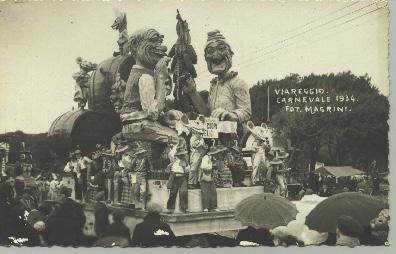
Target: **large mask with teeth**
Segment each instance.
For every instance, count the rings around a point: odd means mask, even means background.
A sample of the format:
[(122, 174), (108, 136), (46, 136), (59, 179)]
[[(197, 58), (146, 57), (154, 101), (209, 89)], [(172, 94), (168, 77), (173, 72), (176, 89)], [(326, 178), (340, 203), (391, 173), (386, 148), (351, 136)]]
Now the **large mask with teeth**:
[(134, 32), (129, 40), (130, 44), (130, 50), (133, 57), (135, 58), (136, 62), (140, 62), (143, 66), (149, 69), (153, 69), (157, 63), (162, 57), (166, 56), (166, 52), (167, 50), (166, 46), (161, 45), (163, 41), (164, 36), (154, 29), (144, 29)]
[(208, 33), (208, 39), (207, 44), (205, 48), (205, 58), (209, 72), (216, 75), (220, 75), (228, 72), (232, 65), (232, 59), (233, 53), (229, 45), (225, 40), (225, 38), (221, 35), (219, 31), (216, 30)]

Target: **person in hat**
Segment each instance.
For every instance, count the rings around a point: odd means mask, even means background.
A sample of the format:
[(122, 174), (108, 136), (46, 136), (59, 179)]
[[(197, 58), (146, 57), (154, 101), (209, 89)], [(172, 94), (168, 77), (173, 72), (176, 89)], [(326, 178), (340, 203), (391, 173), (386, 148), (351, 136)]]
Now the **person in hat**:
[(336, 245), (352, 247), (355, 247), (360, 245), (359, 237), (363, 232), (363, 228), (359, 221), (350, 216), (343, 215), (338, 218), (337, 222), (336, 237)]
[(234, 188), (235, 187), (242, 187), (247, 186), (243, 183), (244, 177), (244, 172), (246, 172), (247, 168), (247, 164), (245, 160), (244, 160), (239, 147), (238, 147), (236, 143), (235, 144), (235, 145), (229, 148), (227, 154), (226, 153), (227, 164), (231, 171), (233, 183)]
[(277, 158), (281, 160), (282, 162), (275, 173), (275, 176), (278, 184), (280, 188), (280, 192), (281, 196), (286, 196), (287, 194), (287, 178), (286, 174), (290, 171), (290, 168), (287, 168), (287, 163), (286, 161), (289, 157), (289, 153), (286, 152), (282, 150), (277, 153)]
[(212, 155), (212, 161), (214, 170), (214, 183), (215, 183), (217, 187), (228, 188), (232, 187), (233, 183), (231, 170), (229, 168), (227, 163), (226, 154), (228, 150), (227, 148), (221, 145), (217, 145), (216, 147), (218, 151), (218, 152)]
[(282, 167), (283, 161), (277, 157), (273, 157), (275, 158), (271, 161), (270, 160), (271, 170), (271, 175), (273, 175), (278, 186), (279, 193), (281, 196), (285, 196), (286, 195), (285, 190), (286, 192), (286, 187), (284, 182), (283, 175)]
[(146, 180), (146, 176), (149, 169), (149, 162), (147, 156), (147, 151), (142, 148), (138, 148), (134, 153), (134, 157), (132, 163), (132, 167), (133, 171), (131, 175), (131, 179), (133, 194), (133, 200), (136, 208), (143, 208), (144, 210), (144, 206), (146, 199), (146, 187), (147, 189)]
[(94, 229), (96, 236), (100, 237), (103, 233), (107, 226), (110, 225), (108, 215), (109, 217), (110, 212), (105, 203), (104, 202), (105, 195), (104, 191), (100, 191), (98, 192), (97, 192), (94, 198), (95, 198), (96, 202), (94, 210), (95, 221), (94, 222)]
[(87, 185), (88, 181), (87, 180), (88, 172), (88, 168), (91, 166), (92, 160), (86, 156), (83, 156), (83, 155), (80, 149), (76, 149), (74, 153), (76, 157), (79, 171), (77, 171), (77, 181), (78, 187), (76, 193), (76, 198), (82, 201), (84, 199), (87, 189)]
[(49, 185), (49, 199), (51, 200), (55, 200), (58, 198), (60, 190), (63, 185), (63, 181), (61, 181), (60, 176), (55, 174), (56, 173), (52, 173), (52, 179)]
[(200, 182), (202, 202), (202, 207), (204, 212), (208, 212), (217, 208), (217, 195), (216, 186), (214, 182), (214, 176), (213, 165), (212, 160), (214, 160), (214, 155), (222, 151), (214, 146), (212, 146), (209, 151), (202, 159), (200, 166)]
[(183, 213), (186, 213), (188, 208), (188, 193), (187, 178), (187, 174), (189, 170), (189, 166), (185, 156), (188, 154), (187, 150), (183, 147), (178, 147), (175, 156), (175, 160), (168, 165), (168, 168), (170, 172), (170, 175), (167, 186), (170, 190), (169, 197), (167, 204), (167, 208), (169, 213), (173, 213), (175, 208), (175, 203), (178, 191), (179, 195), (180, 203), (179, 201), (180, 209)]
[(268, 163), (266, 159), (266, 153), (270, 151), (271, 147), (270, 148), (268, 137), (265, 135), (263, 127), (258, 127), (254, 126), (253, 122), (249, 121), (247, 125), (248, 130), (251, 132), (254, 139), (252, 146), (254, 153), (252, 157), (253, 170), (251, 176), (253, 185), (257, 185), (264, 180), (270, 180), (271, 176)]
[(203, 157), (204, 156), (207, 149), (207, 145), (205, 143), (202, 134), (206, 131), (202, 128), (197, 127), (193, 126), (192, 125), (190, 129), (192, 134), (190, 140), (190, 151), (191, 149), (190, 158), (190, 166), (191, 164), (189, 175), (189, 179), (188, 181), (189, 187), (193, 188), (197, 188), (197, 186), (199, 182), (199, 177), (201, 173), (199, 169), (200, 169), (200, 164)]
[(175, 245), (176, 241), (176, 238), (170, 226), (166, 223), (161, 220), (161, 214), (162, 208), (159, 204), (153, 203), (149, 203), (147, 206), (147, 214), (143, 221), (135, 226), (132, 238), (132, 246), (137, 247), (157, 247), (161, 246), (168, 247)]
[(127, 205), (137, 208), (144, 208), (146, 188), (146, 176), (149, 166), (147, 158), (147, 154), (145, 149), (139, 147), (128, 151), (124, 154), (123, 158), (122, 163), (125, 168), (124, 170), (127, 176), (127, 182), (124, 182), (123, 196), (128, 196), (129, 204)]
[(131, 208), (135, 208), (134, 207), (132, 196), (133, 191), (132, 190), (131, 175), (133, 171), (132, 166), (132, 162), (134, 157), (135, 157), (132, 151), (127, 151), (121, 155), (122, 158), (120, 164), (120, 170), (117, 172), (115, 172), (115, 180), (118, 197), (117, 198), (123, 206)]
[(78, 165), (77, 160), (74, 153), (72, 152), (70, 152), (68, 158), (69, 161), (67, 163), (64, 168), (64, 172), (69, 173), (74, 173), (77, 169)]
[(113, 223), (107, 226), (102, 235), (100, 236), (105, 237), (111, 237), (109, 236), (117, 237), (121, 237), (127, 239), (129, 243), (131, 239), (130, 236), (130, 231), (128, 227), (126, 226), (124, 221), (125, 217), (124, 211), (120, 209), (116, 209), (112, 214), (113, 219)]

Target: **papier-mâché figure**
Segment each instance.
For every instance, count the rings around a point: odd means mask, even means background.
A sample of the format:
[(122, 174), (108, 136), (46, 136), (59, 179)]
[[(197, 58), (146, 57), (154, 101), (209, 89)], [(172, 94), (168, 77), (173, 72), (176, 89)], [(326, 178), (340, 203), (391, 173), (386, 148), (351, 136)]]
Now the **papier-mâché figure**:
[(119, 48), (119, 52), (114, 52), (113, 56), (122, 55), (127, 55), (129, 52), (128, 36), (127, 27), (127, 23), (126, 14), (124, 13), (119, 13), (119, 14), (112, 25), (111, 28), (119, 31), (119, 38), (117, 41)]
[(84, 109), (88, 99), (88, 90), (89, 88), (88, 84), (90, 77), (89, 72), (90, 72), (96, 69), (97, 65), (93, 63), (84, 60), (80, 57), (77, 57), (76, 61), (80, 68), (80, 71), (76, 73), (72, 76), (76, 81), (74, 99), (78, 104), (78, 108), (80, 109)]

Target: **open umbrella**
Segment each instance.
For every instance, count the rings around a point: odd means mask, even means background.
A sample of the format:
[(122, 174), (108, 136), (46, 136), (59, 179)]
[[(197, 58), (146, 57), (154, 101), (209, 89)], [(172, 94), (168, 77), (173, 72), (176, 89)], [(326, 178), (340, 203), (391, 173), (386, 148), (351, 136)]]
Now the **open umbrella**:
[(371, 219), (377, 217), (380, 211), (388, 207), (388, 205), (382, 201), (376, 198), (357, 192), (346, 192), (337, 194), (330, 197), (319, 203), (306, 217), (306, 225), (311, 229), (321, 232), (329, 232), (336, 233), (337, 220), (341, 215), (345, 215), (353, 217), (363, 225), (369, 225)]
[(235, 219), (241, 221), (243, 225), (251, 226), (257, 229), (261, 228), (272, 229), (279, 226), (283, 226), (287, 225), (290, 221), (295, 219), (298, 212), (295, 205), (285, 198), (283, 197), (277, 196), (271, 193), (262, 193), (253, 195), (239, 202), (234, 211)]

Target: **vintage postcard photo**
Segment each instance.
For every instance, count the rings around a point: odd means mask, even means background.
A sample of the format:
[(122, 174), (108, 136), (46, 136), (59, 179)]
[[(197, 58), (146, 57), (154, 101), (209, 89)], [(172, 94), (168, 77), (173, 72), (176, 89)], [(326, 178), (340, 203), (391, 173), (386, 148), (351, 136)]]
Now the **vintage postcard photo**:
[(142, 0), (120, 1), (0, 0), (0, 249), (11, 246), (138, 247), (190, 247), (325, 246), (388, 246), (389, 220), (389, 99), (389, 2), (384, 0), (262, 1), (184, 1), (178, 0), (146, 1)]

